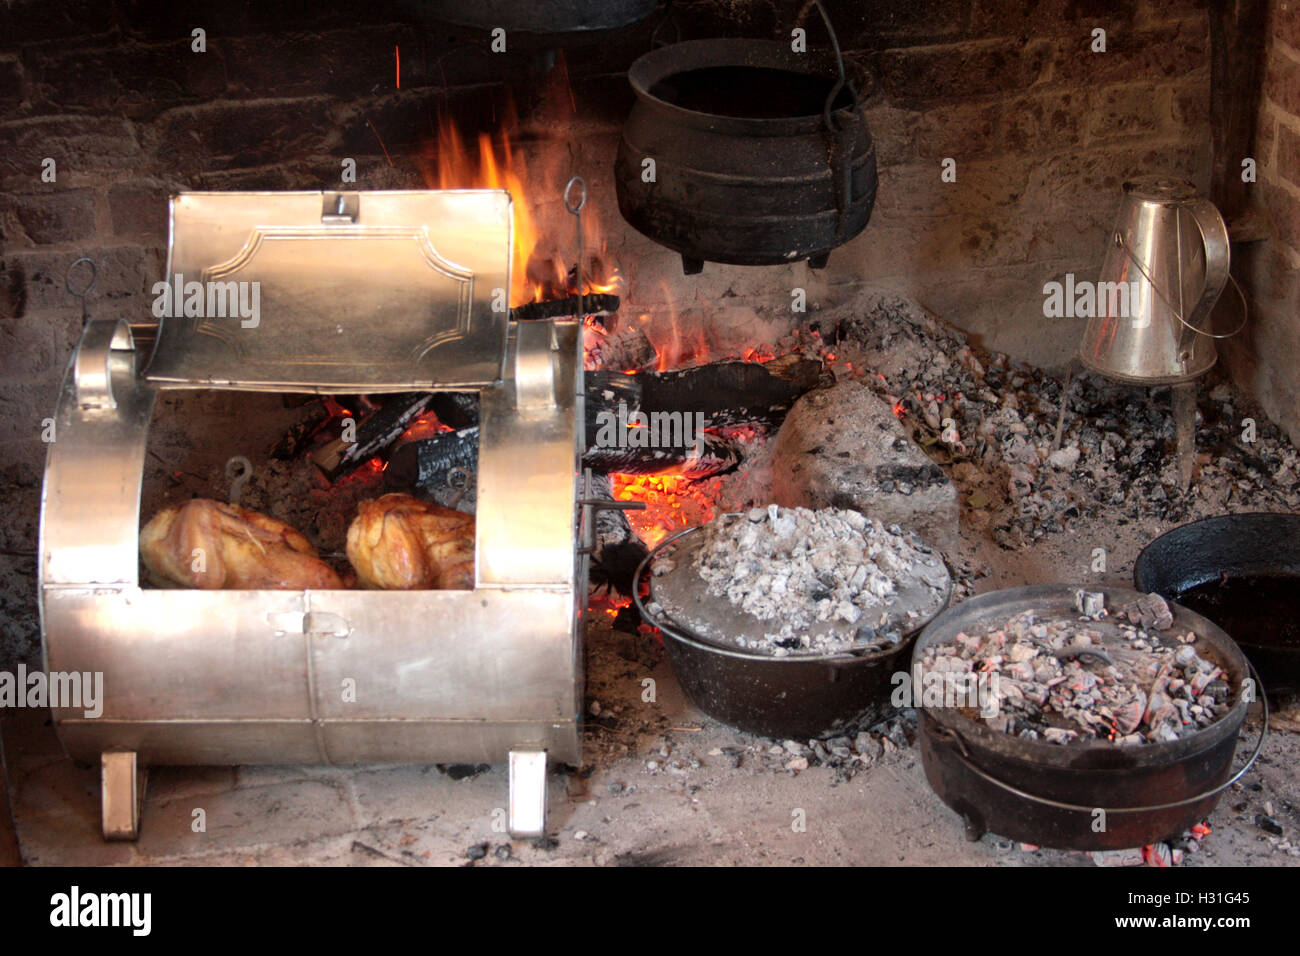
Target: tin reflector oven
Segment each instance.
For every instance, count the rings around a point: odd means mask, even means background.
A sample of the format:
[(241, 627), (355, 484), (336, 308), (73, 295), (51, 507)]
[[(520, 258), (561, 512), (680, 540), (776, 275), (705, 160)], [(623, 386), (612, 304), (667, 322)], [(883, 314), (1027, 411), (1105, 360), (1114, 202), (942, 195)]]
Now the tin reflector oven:
[[(54, 726), (71, 757), (102, 764), (104, 836), (136, 837), (144, 770), (148, 765), (508, 763), (510, 830), (521, 837), (544, 833), (546, 759), (579, 763), (582, 684), (580, 630), (587, 578), (578, 479), (583, 431), (581, 337), (576, 321), (510, 321), (511, 199), (503, 190), (324, 193), (190, 193), (172, 197), (168, 266), (169, 295), (156, 302), (156, 343), (146, 364), (125, 318), (89, 321), (61, 391), (42, 497), (39, 581), (46, 670), (104, 673), (103, 715), (56, 707)], [(159, 389), (217, 389), (330, 393), (466, 390), (481, 396), (473, 590), (167, 590), (142, 587), (138, 568), (142, 478), (154, 403)], [(195, 306), (185, 310), (186, 284), (215, 290)], [(256, 310), (230, 308), (242, 290)]]

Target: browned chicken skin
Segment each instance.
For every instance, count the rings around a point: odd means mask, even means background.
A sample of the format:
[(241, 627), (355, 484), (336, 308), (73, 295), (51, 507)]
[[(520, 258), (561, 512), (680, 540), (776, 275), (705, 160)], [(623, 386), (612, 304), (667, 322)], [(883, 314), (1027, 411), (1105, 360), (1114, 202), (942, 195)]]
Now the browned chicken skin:
[(358, 515), (348, 529), (346, 551), (362, 585), (367, 588), (412, 590), (431, 589), (473, 589), (475, 517), (403, 494), (394, 493), (360, 503)]
[(169, 507), (155, 515), (140, 533), (140, 548), (145, 565), (161, 586), (207, 589), (338, 589), (344, 586), (338, 575), (318, 557), (306, 538), (291, 527), (269, 516), (209, 499), (195, 499), (181, 505)]

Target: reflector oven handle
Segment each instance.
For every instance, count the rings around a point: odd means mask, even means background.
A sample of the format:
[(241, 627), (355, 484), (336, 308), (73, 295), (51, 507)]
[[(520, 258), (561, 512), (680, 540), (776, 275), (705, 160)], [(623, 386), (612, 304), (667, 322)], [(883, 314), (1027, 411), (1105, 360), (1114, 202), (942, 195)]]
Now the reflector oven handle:
[(1266, 693), (1254, 666), (1247, 663), (1259, 693), (1263, 719), (1258, 740), (1248, 760), (1241, 769), (1221, 785), (1198, 795), (1174, 802), (1136, 807), (1112, 808), (1089, 807), (1057, 801), (1029, 793), (1011, 785), (980, 768), (970, 758), (970, 752), (965, 741), (958, 732), (942, 726), (935, 726), (934, 731), (936, 736), (949, 738), (957, 745), (952, 756), (974, 775), (1020, 798), (1057, 809), (1092, 814), (1100, 808), (1106, 815), (1159, 811), (1193, 805), (1224, 791), (1240, 780), (1253, 765), (1268, 735), (1270, 712)]
[(336, 613), (317, 611), (301, 612), (297, 611), (268, 612), (267, 623), (280, 635), (287, 633), (312, 635), (310, 636), (346, 638), (350, 636), (353, 629), (349, 622)]
[(114, 410), (118, 407), (112, 388), (114, 352), (125, 353), (134, 359), (134, 345), (129, 324), (123, 319), (113, 320), (93, 320), (87, 325), (76, 354), (73, 379), (77, 406), (84, 410)]

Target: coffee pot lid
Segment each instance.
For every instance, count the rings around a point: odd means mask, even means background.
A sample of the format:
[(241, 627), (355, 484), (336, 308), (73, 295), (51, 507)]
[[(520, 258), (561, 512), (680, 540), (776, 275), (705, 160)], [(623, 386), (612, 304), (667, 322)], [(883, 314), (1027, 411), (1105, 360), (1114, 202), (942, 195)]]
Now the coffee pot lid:
[(1161, 203), (1183, 202), (1198, 197), (1198, 192), (1194, 184), (1187, 180), (1164, 176), (1149, 176), (1127, 181), (1122, 185), (1125, 193), (1137, 200)]

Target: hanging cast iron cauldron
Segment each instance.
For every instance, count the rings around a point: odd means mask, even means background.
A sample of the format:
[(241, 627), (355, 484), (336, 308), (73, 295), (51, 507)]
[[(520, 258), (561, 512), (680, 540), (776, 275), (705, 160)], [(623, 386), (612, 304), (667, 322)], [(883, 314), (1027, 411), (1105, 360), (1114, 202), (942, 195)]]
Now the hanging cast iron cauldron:
[(628, 73), (638, 100), (624, 127), (615, 169), (618, 204), (625, 219), (645, 235), (682, 254), (686, 274), (700, 272), (704, 261), (746, 265), (773, 265), (807, 258), (814, 269), (824, 266), (831, 250), (859, 234), (866, 227), (876, 198), (877, 176), (874, 144), (852, 83), (837, 55), (794, 52), (786, 42), (743, 39), (688, 40), (640, 56)]
[(545, 3), (534, 0), (408, 0), (408, 5), (427, 18), (482, 30), (504, 29), (507, 35), (514, 32), (551, 35), (620, 28), (641, 21), (655, 10), (659, 0), (549, 0)]

